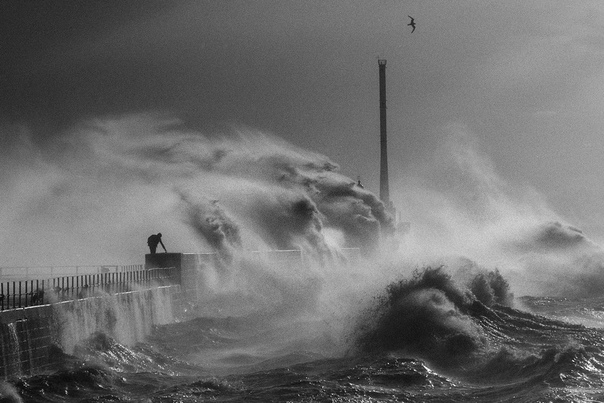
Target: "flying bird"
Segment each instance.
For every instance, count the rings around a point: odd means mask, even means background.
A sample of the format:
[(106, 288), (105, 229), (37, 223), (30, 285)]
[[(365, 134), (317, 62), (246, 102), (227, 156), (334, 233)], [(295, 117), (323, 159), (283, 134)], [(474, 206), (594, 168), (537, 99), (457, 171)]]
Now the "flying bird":
[(413, 17), (409, 16), (408, 16), (411, 20), (409, 24), (406, 25), (413, 27), (412, 28), (412, 33), (413, 33), (416, 27), (416, 24)]

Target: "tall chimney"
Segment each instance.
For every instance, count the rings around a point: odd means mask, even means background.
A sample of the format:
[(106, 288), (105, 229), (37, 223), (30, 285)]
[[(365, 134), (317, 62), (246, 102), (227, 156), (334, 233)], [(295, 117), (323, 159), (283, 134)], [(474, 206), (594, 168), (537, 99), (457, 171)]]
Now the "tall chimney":
[(379, 68), (379, 83), (380, 105), (380, 198), (385, 205), (387, 209), (391, 209), (391, 204), (389, 196), (388, 164), (387, 145), (387, 134), (386, 103), (386, 60), (381, 59), (378, 60)]

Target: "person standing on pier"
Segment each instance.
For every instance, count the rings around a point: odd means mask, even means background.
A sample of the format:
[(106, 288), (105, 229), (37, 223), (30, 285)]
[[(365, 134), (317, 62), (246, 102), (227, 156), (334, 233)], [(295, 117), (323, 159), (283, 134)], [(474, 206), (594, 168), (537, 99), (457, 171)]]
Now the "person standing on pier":
[(160, 244), (163, 248), (165, 253), (167, 253), (167, 251), (161, 239), (162, 235), (161, 233), (157, 233), (159, 234), (155, 234), (148, 237), (148, 241), (147, 242), (150, 249), (150, 254), (155, 254), (158, 244)]

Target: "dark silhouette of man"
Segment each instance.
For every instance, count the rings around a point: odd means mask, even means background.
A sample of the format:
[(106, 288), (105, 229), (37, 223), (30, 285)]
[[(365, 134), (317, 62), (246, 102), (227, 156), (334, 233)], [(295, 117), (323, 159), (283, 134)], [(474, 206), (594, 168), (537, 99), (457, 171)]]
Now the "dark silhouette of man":
[(155, 234), (148, 237), (148, 241), (147, 242), (150, 249), (150, 254), (155, 254), (158, 244), (162, 244), (161, 245), (166, 253), (167, 253), (167, 251), (161, 239), (162, 235), (161, 233), (157, 233), (159, 234)]

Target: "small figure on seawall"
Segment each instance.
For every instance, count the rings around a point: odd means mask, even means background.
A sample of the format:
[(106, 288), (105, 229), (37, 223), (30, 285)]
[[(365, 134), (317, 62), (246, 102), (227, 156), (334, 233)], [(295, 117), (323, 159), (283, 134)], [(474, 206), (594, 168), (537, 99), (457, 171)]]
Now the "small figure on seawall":
[(162, 241), (162, 235), (163, 234), (159, 233), (158, 234), (154, 234), (148, 237), (148, 239), (147, 243), (149, 247), (150, 251), (151, 254), (155, 254), (158, 244), (161, 244), (162, 248), (163, 248), (165, 253), (167, 253), (167, 251)]

